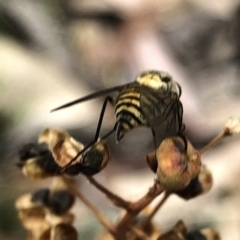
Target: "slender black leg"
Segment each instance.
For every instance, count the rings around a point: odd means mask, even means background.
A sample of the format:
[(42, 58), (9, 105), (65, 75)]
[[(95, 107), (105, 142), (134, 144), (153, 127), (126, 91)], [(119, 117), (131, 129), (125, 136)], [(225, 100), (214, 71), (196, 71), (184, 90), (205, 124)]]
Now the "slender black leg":
[[(89, 148), (94, 144), (96, 143), (99, 137), (101, 128), (104, 115), (106, 108), (108, 102), (112, 104), (113, 104), (113, 100), (112, 97), (108, 96), (107, 96), (104, 101), (99, 118), (99, 119), (95, 135), (94, 140), (84, 147), (84, 149), (79, 152), (78, 153), (64, 168), (64, 169), (68, 168), (71, 164), (73, 162), (82, 154)], [(105, 139), (109, 136), (114, 132), (116, 128), (116, 124), (115, 124), (113, 129), (101, 138), (101, 139)]]
[(94, 142), (96, 142), (98, 140), (102, 124), (103, 119), (105, 112), (107, 104), (109, 101), (112, 105), (113, 104), (113, 100), (112, 97), (108, 96), (107, 96), (104, 101), (101, 112), (100, 114), (98, 123), (95, 135)]

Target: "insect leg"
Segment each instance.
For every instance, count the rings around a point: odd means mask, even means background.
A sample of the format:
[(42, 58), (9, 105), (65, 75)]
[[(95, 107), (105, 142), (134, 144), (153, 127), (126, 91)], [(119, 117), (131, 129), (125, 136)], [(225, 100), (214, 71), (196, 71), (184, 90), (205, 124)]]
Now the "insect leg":
[(109, 96), (107, 96), (104, 101), (101, 112), (100, 114), (98, 123), (97, 128), (95, 135), (94, 142), (96, 142), (98, 140), (100, 131), (101, 129), (103, 119), (107, 104), (109, 101), (112, 105), (113, 103), (113, 98)]
[[(95, 135), (94, 140), (84, 147), (84, 149), (79, 152), (78, 153), (64, 168), (64, 170), (68, 168), (72, 163), (73, 162), (89, 148), (94, 144), (96, 143), (99, 137), (100, 132), (104, 115), (106, 108), (108, 102), (113, 103), (113, 101), (112, 97), (108, 96), (107, 96), (104, 101), (99, 118), (99, 119), (96, 132)], [(114, 128), (100, 139), (104, 139), (106, 138), (110, 135), (115, 131), (116, 127), (114, 125)]]

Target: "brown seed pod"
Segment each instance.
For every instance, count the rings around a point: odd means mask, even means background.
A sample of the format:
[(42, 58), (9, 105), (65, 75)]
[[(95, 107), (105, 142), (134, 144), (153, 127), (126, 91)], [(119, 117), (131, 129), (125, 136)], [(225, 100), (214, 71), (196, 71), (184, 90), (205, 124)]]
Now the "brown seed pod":
[(47, 128), (39, 135), (38, 140), (39, 143), (45, 143), (47, 144), (49, 149), (52, 150), (53, 148), (60, 139), (68, 139), (72, 137), (65, 131), (57, 129), (51, 129)]
[(208, 192), (211, 188), (213, 183), (213, 180), (211, 172), (207, 169), (205, 165), (202, 165), (201, 170), (198, 176), (191, 180), (191, 182), (183, 189), (174, 193), (178, 195), (178, 196), (186, 200), (188, 200), (203, 194)]
[(200, 173), (201, 167), (201, 161), (199, 152), (195, 149), (193, 147), (191, 143), (183, 137), (179, 136), (164, 139), (156, 151), (157, 169), (157, 174), (159, 182), (169, 191), (174, 191), (182, 189), (186, 187), (190, 182), (194, 178)]
[(69, 193), (68, 187), (62, 177), (55, 177), (52, 182), (50, 188), (48, 188), (40, 189), (33, 193), (31, 198), (32, 202), (41, 204), (46, 208), (52, 213), (55, 215), (62, 215), (66, 213), (70, 210), (73, 205), (75, 201), (75, 197), (70, 191)]

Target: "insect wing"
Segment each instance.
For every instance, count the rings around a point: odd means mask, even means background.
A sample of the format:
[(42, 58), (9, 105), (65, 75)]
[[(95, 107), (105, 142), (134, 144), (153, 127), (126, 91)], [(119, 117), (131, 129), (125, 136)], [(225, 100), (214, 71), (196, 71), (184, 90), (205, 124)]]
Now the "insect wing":
[(60, 106), (56, 108), (51, 110), (51, 112), (52, 112), (69, 107), (82, 102), (91, 100), (108, 94), (114, 92), (120, 91), (124, 88), (127, 87), (133, 83), (129, 83), (122, 85), (113, 87), (111, 88), (98, 91), (83, 97), (70, 102)]
[(179, 98), (175, 96), (170, 92), (163, 91), (161, 92), (145, 87), (141, 87), (141, 93), (140, 102), (141, 110), (148, 123), (149, 126), (152, 130), (154, 138), (155, 145), (157, 148), (164, 138), (178, 134), (181, 130), (182, 126), (182, 121), (183, 109), (182, 104), (179, 99)]
[(164, 115), (157, 118), (155, 119), (159, 122), (152, 125), (152, 130), (154, 137), (155, 146), (158, 147), (162, 141), (164, 139), (171, 136), (174, 136), (180, 133), (182, 128), (182, 120), (183, 108), (181, 102), (177, 100), (174, 100), (169, 107)]

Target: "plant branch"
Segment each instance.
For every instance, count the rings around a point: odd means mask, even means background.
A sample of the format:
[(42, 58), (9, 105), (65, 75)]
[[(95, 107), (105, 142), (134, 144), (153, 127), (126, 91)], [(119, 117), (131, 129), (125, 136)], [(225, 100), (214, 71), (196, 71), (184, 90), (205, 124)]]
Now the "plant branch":
[(147, 226), (151, 221), (152, 219), (158, 211), (163, 205), (169, 197), (171, 194), (170, 192), (166, 191), (165, 192), (163, 198), (162, 198), (152, 211), (145, 220), (143, 224), (143, 228)]
[(115, 206), (123, 208), (126, 210), (130, 210), (130, 202), (126, 201), (117, 195), (113, 193), (95, 180), (93, 177), (87, 177), (87, 178), (90, 182), (92, 184), (99, 190), (105, 194), (106, 196)]
[(62, 176), (62, 177), (68, 188), (70, 192), (80, 199), (95, 215), (96, 217), (103, 226), (114, 236), (115, 234), (115, 227), (111, 221), (107, 219), (101, 211), (96, 207), (86, 198), (85, 197), (74, 185), (69, 183), (68, 179), (64, 176)]
[(216, 145), (226, 137), (231, 136), (230, 130), (227, 128), (225, 128), (223, 132), (216, 136), (213, 140), (200, 150), (200, 151), (201, 156), (203, 154), (211, 148)]
[(130, 204), (130, 210), (125, 213), (125, 214), (119, 222), (116, 227), (116, 240), (121, 240), (125, 239), (125, 235), (128, 228), (132, 221), (137, 215), (140, 211), (141, 211), (153, 201), (155, 197), (156, 197), (165, 190), (164, 189), (158, 182), (155, 182), (154, 184), (149, 190), (142, 198), (135, 202)]
[(129, 229), (139, 238), (143, 240), (150, 240), (150, 239), (141, 229), (134, 226), (129, 227)]

